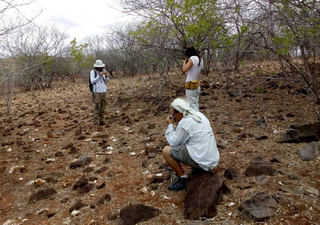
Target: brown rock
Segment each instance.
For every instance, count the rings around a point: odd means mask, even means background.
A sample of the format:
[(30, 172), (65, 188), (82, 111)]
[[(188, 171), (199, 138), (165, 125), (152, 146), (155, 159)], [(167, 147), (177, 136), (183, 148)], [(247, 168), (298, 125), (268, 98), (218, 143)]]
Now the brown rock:
[(101, 205), (105, 204), (105, 203), (110, 201), (111, 199), (111, 198), (110, 194), (106, 194), (104, 195), (97, 201), (97, 205)]
[(247, 199), (240, 204), (238, 208), (240, 216), (249, 221), (253, 221), (256, 222), (260, 221), (264, 221), (275, 215), (277, 211), (278, 206), (276, 200), (265, 192), (261, 192), (263, 193), (258, 193), (253, 195), (250, 199)]
[(48, 218), (52, 217), (58, 212), (54, 209), (50, 209), (48, 210), (47, 210), (46, 214)]
[(102, 167), (98, 168), (94, 173), (96, 174), (101, 173), (107, 170), (109, 168), (105, 166)]
[(88, 179), (84, 177), (80, 177), (76, 183), (74, 184), (73, 189), (76, 189), (81, 188), (88, 184), (89, 183)]
[(5, 171), (6, 167), (7, 166), (1, 166), (0, 169), (0, 173), (3, 173)]
[(96, 188), (99, 189), (103, 188), (105, 186), (105, 182), (101, 181), (96, 184)]
[(80, 201), (78, 201), (78, 202), (73, 205), (73, 206), (69, 208), (69, 213), (72, 213), (73, 210), (80, 210), (82, 208), (88, 206)]
[(118, 218), (119, 214), (119, 213), (113, 210), (111, 210), (108, 212), (107, 219), (111, 221), (113, 220), (116, 220)]
[(149, 206), (146, 206), (142, 204), (137, 204), (131, 205), (132, 204), (129, 205), (124, 207), (120, 212), (120, 220), (121, 218), (120, 224), (123, 225), (134, 225), (142, 221), (146, 221), (154, 217), (159, 215), (160, 211), (160, 210), (157, 209)]
[(264, 175), (275, 176), (277, 174), (277, 170), (276, 170), (272, 167), (268, 165), (263, 164), (259, 164), (253, 163), (255, 164), (252, 164), (248, 167), (246, 168), (245, 173), (246, 176), (257, 176)]
[(91, 157), (84, 157), (70, 164), (70, 169), (74, 169), (76, 168), (85, 166), (90, 164), (93, 160)]
[(52, 188), (47, 188), (49, 189), (44, 189), (37, 192), (33, 194), (29, 197), (28, 204), (31, 204), (37, 202), (37, 201), (45, 199), (51, 197), (53, 194), (58, 193)]
[(88, 184), (80, 188), (79, 193), (80, 194), (87, 193), (91, 191), (94, 187), (94, 185), (92, 184)]
[(189, 181), (187, 192), (185, 199), (185, 203), (186, 207), (184, 212), (184, 216), (186, 219), (193, 220), (197, 219), (200, 217), (206, 217), (210, 218), (214, 217), (217, 213), (216, 205), (220, 202), (223, 194), (229, 191), (228, 187), (224, 184), (223, 179), (216, 174), (213, 175), (209, 173), (203, 172), (205, 173), (196, 173), (190, 176)]
[(239, 180), (241, 177), (240, 173), (234, 168), (232, 167), (230, 167), (226, 169), (224, 173), (224, 177), (231, 180)]

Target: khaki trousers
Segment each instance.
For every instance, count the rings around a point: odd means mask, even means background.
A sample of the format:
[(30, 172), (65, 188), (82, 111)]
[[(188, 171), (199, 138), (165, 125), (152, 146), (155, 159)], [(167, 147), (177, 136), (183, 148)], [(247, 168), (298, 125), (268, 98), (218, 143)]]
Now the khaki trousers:
[(98, 123), (103, 122), (104, 122), (104, 118), (106, 106), (106, 93), (101, 93), (93, 92), (93, 109), (94, 123), (100, 124)]

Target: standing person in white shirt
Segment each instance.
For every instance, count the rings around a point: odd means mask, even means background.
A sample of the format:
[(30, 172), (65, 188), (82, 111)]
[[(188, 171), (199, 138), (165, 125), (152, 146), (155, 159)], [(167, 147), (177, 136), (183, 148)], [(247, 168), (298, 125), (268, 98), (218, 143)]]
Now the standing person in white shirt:
[[(196, 111), (190, 107), (190, 103), (187, 99), (177, 98), (171, 104), (173, 112), (172, 116), (168, 116), (166, 120), (168, 127), (165, 133), (165, 136), (170, 146), (165, 146), (162, 152), (167, 163), (177, 174), (179, 178), (167, 187), (171, 191), (178, 191), (187, 189), (188, 179), (180, 163), (187, 165), (195, 169), (212, 172), (213, 168), (217, 166), (219, 161), (219, 154), (211, 126), (209, 120), (200, 112)], [(174, 123), (176, 123), (176, 130), (174, 127)]]
[(94, 63), (94, 68), (90, 73), (90, 81), (93, 87), (92, 88), (92, 95), (94, 107), (93, 113), (94, 119), (93, 123), (95, 124), (93, 125), (105, 125), (104, 117), (106, 106), (106, 100), (107, 84), (110, 80), (106, 71), (103, 69), (105, 65), (101, 60), (96, 60), (95, 65)]
[(187, 74), (185, 86), (186, 90), (186, 96), (188, 100), (189, 98), (190, 104), (191, 106), (194, 110), (199, 111), (199, 104), (200, 88), (200, 84), (199, 77), (200, 73), (203, 68), (203, 61), (199, 55), (196, 49), (192, 46), (188, 47), (185, 51), (186, 60), (183, 61), (183, 72)]

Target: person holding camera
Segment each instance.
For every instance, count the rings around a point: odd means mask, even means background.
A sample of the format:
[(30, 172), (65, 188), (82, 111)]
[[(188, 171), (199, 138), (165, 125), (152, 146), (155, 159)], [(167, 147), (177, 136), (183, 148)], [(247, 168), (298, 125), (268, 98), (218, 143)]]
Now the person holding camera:
[(105, 125), (104, 117), (106, 106), (106, 101), (107, 83), (109, 82), (110, 78), (109, 78), (107, 73), (104, 69), (105, 65), (101, 60), (96, 60), (95, 65), (94, 63), (94, 68), (90, 73), (90, 81), (93, 87), (92, 88), (92, 98), (94, 106), (93, 115), (94, 116), (93, 121), (94, 125)]
[(188, 100), (189, 98), (190, 104), (191, 106), (194, 110), (199, 111), (199, 106), (200, 86), (199, 75), (201, 71), (203, 68), (203, 61), (199, 55), (196, 49), (192, 46), (189, 46), (185, 51), (186, 60), (183, 60), (183, 72), (187, 74), (185, 86), (186, 90), (186, 96)]
[[(172, 111), (172, 115), (168, 116), (166, 120), (168, 127), (165, 133), (165, 136), (170, 146), (165, 146), (162, 153), (168, 165), (175, 171), (179, 178), (167, 187), (171, 191), (187, 190), (188, 181), (188, 177), (182, 168), (180, 163), (187, 165), (194, 169), (202, 171), (207, 171), (213, 174), (213, 169), (218, 165), (219, 159), (219, 154), (213, 132), (209, 120), (202, 113), (191, 108), (188, 99), (177, 98), (171, 103)], [(176, 124), (176, 128), (174, 128), (174, 123)]]

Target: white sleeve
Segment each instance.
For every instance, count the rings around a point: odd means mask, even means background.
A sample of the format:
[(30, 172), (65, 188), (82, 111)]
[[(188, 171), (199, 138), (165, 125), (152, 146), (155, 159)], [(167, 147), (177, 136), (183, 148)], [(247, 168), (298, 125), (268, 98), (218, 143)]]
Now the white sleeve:
[(100, 76), (98, 76), (98, 73), (96, 77), (95, 76), (95, 72), (93, 69), (90, 73), (90, 78), (91, 84), (95, 84), (100, 78)]
[(178, 126), (176, 130), (174, 128), (173, 124), (169, 124), (168, 127), (168, 128), (165, 133), (165, 136), (170, 146), (177, 146), (185, 144), (189, 138), (189, 134), (186, 130), (181, 127)]

